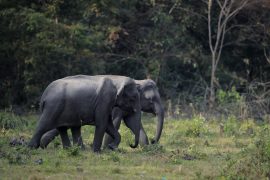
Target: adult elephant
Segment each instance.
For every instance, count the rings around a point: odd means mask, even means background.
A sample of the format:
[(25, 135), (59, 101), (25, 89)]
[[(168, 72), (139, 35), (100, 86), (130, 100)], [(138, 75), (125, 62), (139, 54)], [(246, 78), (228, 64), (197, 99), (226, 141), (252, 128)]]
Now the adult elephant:
[[(41, 137), (47, 132), (53, 129), (57, 129), (60, 134), (64, 148), (71, 145), (67, 133), (67, 128), (71, 128), (74, 144), (82, 145), (81, 130), (81, 125), (96, 125), (94, 136), (93, 147), (94, 152), (100, 151), (103, 137), (105, 132), (106, 132), (113, 137), (113, 141), (110, 145), (111, 149), (117, 147), (120, 142), (120, 135), (113, 125), (111, 116), (112, 108), (116, 106), (131, 113), (138, 112), (140, 109), (140, 100), (138, 91), (134, 80), (130, 78), (122, 76), (113, 76), (114, 82), (110, 76), (93, 76), (79, 75), (75, 76), (71, 76), (52, 82), (45, 90), (41, 98), (41, 109), (42, 113), (39, 120), (36, 130), (29, 144), (30, 147), (39, 148)], [(127, 125), (135, 135), (135, 145), (129, 145), (133, 148), (137, 147), (139, 142), (140, 120), (140, 116), (137, 116), (139, 120), (127, 122)]]
[[(162, 105), (160, 96), (155, 82), (149, 78), (145, 80), (135, 80), (136, 84), (140, 94), (140, 100), (141, 110), (148, 113), (151, 113), (157, 116), (157, 127), (155, 137), (151, 142), (152, 144), (158, 142), (160, 138), (162, 132), (164, 119), (164, 110)], [(136, 112), (132, 112), (126, 111), (118, 107), (114, 107), (112, 111), (112, 117), (114, 125), (118, 130), (122, 119), (128, 127), (131, 121), (135, 123), (139, 120), (140, 128), (140, 135), (139, 139), (141, 145), (145, 145), (149, 144), (148, 138), (143, 127), (141, 123), (141, 118), (137, 118), (141, 116), (141, 111)], [(60, 133), (55, 129), (48, 132), (42, 137), (41, 142), (41, 146), (44, 148)], [(111, 137), (106, 134), (103, 143), (106, 148), (112, 141)], [(108, 76), (117, 84), (119, 82), (115, 76)]]
[[(157, 143), (160, 139), (163, 127), (164, 117), (164, 109), (162, 105), (160, 95), (157, 88), (156, 84), (153, 80), (149, 79), (144, 79), (146, 80), (135, 80), (136, 84), (137, 84), (137, 88), (139, 91), (140, 95), (141, 111), (149, 113), (151, 113), (157, 116), (157, 127), (155, 137), (151, 141), (152, 144)], [(113, 121), (114, 126), (118, 129), (119, 129), (121, 122), (122, 118), (123, 120), (126, 125), (127, 123), (125, 122), (131, 121), (135, 121), (134, 116), (133, 118), (132, 114), (117, 107), (115, 108), (114, 108), (112, 113)], [(141, 124), (140, 137), (140, 143), (141, 145), (145, 145), (149, 144), (147, 136)], [(107, 134), (105, 134), (103, 145), (106, 147), (107, 146), (111, 143), (113, 139)]]

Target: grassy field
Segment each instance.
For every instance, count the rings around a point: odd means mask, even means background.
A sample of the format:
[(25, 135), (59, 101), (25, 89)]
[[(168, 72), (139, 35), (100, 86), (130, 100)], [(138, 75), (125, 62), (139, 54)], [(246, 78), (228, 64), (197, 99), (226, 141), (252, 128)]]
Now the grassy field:
[[(87, 149), (82, 150), (77, 147), (73, 147), (69, 149), (62, 149), (60, 138), (55, 139), (45, 150), (41, 149), (31, 150), (24, 146), (10, 146), (9, 143), (12, 138), (18, 138), (22, 135), (26, 141), (29, 141), (34, 130), (37, 116), (25, 116), (21, 118), (3, 112), (0, 117), (2, 128), (0, 134), (0, 179), (108, 179), (160, 179), (164, 180), (179, 179), (252, 179), (255, 177), (267, 179), (268, 173), (267, 167), (270, 165), (270, 143), (268, 143), (269, 128), (269, 124), (257, 124), (249, 120), (238, 123), (235, 118), (227, 119), (221, 123), (216, 121), (206, 121), (198, 116), (191, 120), (167, 120), (166, 119), (160, 144), (132, 149), (127, 145), (132, 142), (134, 137), (125, 126), (121, 126), (120, 132), (122, 139), (119, 150), (113, 152), (108, 150), (104, 150), (99, 154), (93, 153), (90, 148), (93, 138), (94, 127), (88, 126), (83, 127), (83, 139)], [(143, 117), (143, 123), (149, 138), (154, 136), (156, 123), (154, 117)], [(253, 165), (254, 159), (249, 158), (254, 156), (259, 161), (256, 155), (266, 159), (262, 160), (260, 166)], [(267, 142), (262, 143), (263, 138), (265, 138)], [(265, 137), (261, 137), (261, 134), (268, 135)], [(258, 146), (256, 143), (260, 142)]]

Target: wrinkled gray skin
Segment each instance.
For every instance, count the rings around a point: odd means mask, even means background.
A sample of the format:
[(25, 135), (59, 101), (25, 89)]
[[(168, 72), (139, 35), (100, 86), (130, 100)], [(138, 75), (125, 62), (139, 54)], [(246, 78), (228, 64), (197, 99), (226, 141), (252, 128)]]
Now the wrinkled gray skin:
[[(83, 146), (81, 135), (81, 125), (96, 125), (94, 137), (93, 146), (94, 153), (100, 151), (103, 137), (105, 132), (113, 137), (113, 142), (108, 146), (113, 149), (117, 147), (120, 142), (120, 135), (113, 125), (111, 116), (112, 108), (116, 106), (128, 112), (138, 112), (140, 108), (140, 101), (139, 94), (134, 81), (130, 78), (122, 76), (92, 76), (78, 75), (68, 77), (54, 81), (46, 88), (41, 98), (41, 109), (42, 113), (39, 120), (36, 130), (29, 144), (30, 147), (37, 148), (41, 145), (40, 142), (42, 136), (47, 132), (51, 135), (50, 130), (55, 131), (56, 128), (60, 134), (64, 148), (70, 146), (70, 142), (67, 133), (67, 128), (71, 128), (73, 143), (78, 145)], [(135, 122), (128, 122), (128, 126), (135, 135), (135, 145), (129, 145), (133, 148), (138, 147), (139, 140), (140, 120)]]
[[(160, 138), (162, 132), (164, 119), (164, 109), (162, 105), (160, 96), (156, 84), (153, 80), (149, 79), (144, 79), (146, 80), (135, 80), (136, 84), (140, 94), (141, 111), (149, 113), (151, 113), (157, 116), (157, 126), (155, 138), (151, 140), (152, 145), (153, 144), (158, 142)], [(123, 119), (125, 123), (125, 125), (127, 120), (135, 121), (135, 120), (131, 113), (124, 111), (119, 108), (114, 108), (113, 111), (112, 115), (113, 119), (113, 123), (116, 128), (119, 129), (121, 122), (122, 118)], [(140, 135), (140, 145), (147, 145), (149, 144), (147, 136), (141, 124)], [(104, 138), (103, 145), (103, 146), (108, 147), (109, 145), (112, 141), (113, 140), (110, 136), (106, 134)]]

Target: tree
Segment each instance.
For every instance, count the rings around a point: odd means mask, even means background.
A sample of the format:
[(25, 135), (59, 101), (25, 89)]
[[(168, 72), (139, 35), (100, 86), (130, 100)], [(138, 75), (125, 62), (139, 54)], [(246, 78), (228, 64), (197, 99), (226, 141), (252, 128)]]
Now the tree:
[[(221, 56), (222, 51), (224, 46), (224, 41), (226, 34), (233, 27), (228, 27), (229, 23), (241, 10), (256, 1), (250, 0), (208, 0), (207, 5), (208, 3), (208, 29), (209, 45), (211, 52), (211, 74), (210, 87), (209, 106), (210, 110), (212, 108), (215, 101), (215, 87), (219, 84), (217, 79), (216, 76), (216, 72)], [(212, 8), (217, 8), (216, 12), (217, 14), (212, 13)], [(214, 16), (218, 16), (216, 17), (217, 21), (216, 22), (212, 21), (213, 17)]]

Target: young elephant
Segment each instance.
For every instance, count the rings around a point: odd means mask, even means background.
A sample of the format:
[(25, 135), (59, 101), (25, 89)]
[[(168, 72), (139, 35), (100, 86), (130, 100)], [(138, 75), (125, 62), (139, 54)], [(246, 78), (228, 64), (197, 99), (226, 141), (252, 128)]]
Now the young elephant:
[[(164, 110), (162, 105), (160, 96), (156, 84), (153, 80), (149, 79), (144, 79), (146, 80), (135, 80), (138, 89), (140, 94), (141, 111), (149, 113), (151, 113), (157, 116), (157, 126), (155, 138), (151, 140), (152, 145), (153, 144), (158, 142), (161, 136), (162, 131), (163, 127), (164, 117)], [(123, 118), (125, 125), (127, 120), (132, 121), (134, 118), (132, 114), (121, 109), (116, 107), (113, 110), (112, 116), (114, 125), (117, 129), (119, 129), (121, 122)], [(141, 124), (140, 135), (140, 143), (141, 145), (145, 145), (149, 144), (147, 136)], [(112, 141), (112, 138), (106, 134), (105, 135), (103, 144), (106, 148)]]
[[(39, 148), (41, 137), (47, 132), (53, 129), (57, 129), (59, 131), (62, 141), (64, 147), (70, 146), (70, 142), (67, 133), (67, 128), (71, 128), (74, 144), (82, 145), (81, 132), (81, 125), (96, 125), (93, 145), (94, 152), (100, 151), (100, 149), (105, 131), (112, 136), (114, 140), (110, 145), (111, 149), (117, 147), (120, 142), (120, 135), (114, 127), (112, 121), (111, 114), (113, 106), (117, 106), (126, 111), (133, 112), (140, 110), (139, 95), (134, 80), (127, 77), (119, 76), (117, 77), (121, 78), (121, 83), (115, 84), (112, 80), (105, 76), (94, 76), (79, 75), (68, 77), (54, 81), (46, 88), (41, 98), (41, 109), (42, 113), (39, 120), (36, 130), (29, 144), (30, 147)], [(129, 145), (133, 148), (138, 147), (140, 121), (133, 122), (132, 127), (130, 127), (135, 135), (135, 145)]]

